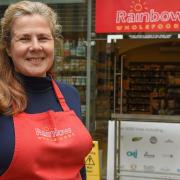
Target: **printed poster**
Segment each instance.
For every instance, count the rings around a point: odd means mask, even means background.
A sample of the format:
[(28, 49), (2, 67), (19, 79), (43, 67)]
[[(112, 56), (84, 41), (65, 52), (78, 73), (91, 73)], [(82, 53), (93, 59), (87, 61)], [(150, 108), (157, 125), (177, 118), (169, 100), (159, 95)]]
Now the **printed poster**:
[(170, 179), (176, 180), (180, 180), (180, 124), (176, 123), (139, 122), (138, 122), (121, 121), (121, 146), (120, 150), (121, 150), (120, 160), (121, 180), (147, 180), (147, 178), (151, 178), (151, 180), (165, 179), (172, 180)]

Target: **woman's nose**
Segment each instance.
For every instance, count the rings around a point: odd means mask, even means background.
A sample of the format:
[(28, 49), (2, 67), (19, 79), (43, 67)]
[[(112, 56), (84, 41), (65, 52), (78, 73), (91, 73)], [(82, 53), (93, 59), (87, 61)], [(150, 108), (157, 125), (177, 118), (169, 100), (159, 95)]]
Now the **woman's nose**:
[(39, 50), (42, 50), (42, 48), (41, 44), (37, 38), (33, 38), (31, 42), (30, 50), (32, 51), (33, 50), (37, 50), (35, 51)]

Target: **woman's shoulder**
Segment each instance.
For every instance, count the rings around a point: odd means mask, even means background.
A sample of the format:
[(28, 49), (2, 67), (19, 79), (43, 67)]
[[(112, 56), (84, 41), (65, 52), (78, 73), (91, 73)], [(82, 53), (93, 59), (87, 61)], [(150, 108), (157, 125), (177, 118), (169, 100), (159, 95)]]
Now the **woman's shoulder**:
[(79, 98), (79, 93), (76, 87), (72, 85), (68, 84), (64, 82), (56, 81), (57, 84), (61, 91), (64, 96), (69, 96), (69, 95), (73, 96), (77, 98)]

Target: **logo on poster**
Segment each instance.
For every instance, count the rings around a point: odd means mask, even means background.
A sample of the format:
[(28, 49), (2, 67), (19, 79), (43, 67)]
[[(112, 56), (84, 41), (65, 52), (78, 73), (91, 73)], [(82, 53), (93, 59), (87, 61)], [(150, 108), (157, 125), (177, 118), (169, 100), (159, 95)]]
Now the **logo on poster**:
[(150, 154), (147, 152), (145, 152), (144, 155), (144, 157), (149, 158), (155, 158), (155, 155), (154, 154)]
[(132, 157), (137, 158), (138, 154), (137, 150), (133, 151), (128, 151), (127, 154), (128, 157)]
[(170, 139), (168, 139), (164, 141), (166, 142), (164, 143), (174, 143), (174, 141)]
[(153, 172), (155, 169), (155, 167), (151, 165), (144, 165), (144, 171), (151, 172)]
[(142, 137), (133, 137), (132, 140), (132, 142), (136, 142), (142, 140), (144, 138)]
[(156, 144), (157, 142), (157, 137), (153, 136), (151, 136), (149, 140), (151, 144)]
[(130, 169), (135, 171), (137, 169), (137, 165), (135, 164), (131, 164), (130, 167)]
[(173, 154), (163, 154), (162, 156), (165, 158), (173, 158), (174, 157)]

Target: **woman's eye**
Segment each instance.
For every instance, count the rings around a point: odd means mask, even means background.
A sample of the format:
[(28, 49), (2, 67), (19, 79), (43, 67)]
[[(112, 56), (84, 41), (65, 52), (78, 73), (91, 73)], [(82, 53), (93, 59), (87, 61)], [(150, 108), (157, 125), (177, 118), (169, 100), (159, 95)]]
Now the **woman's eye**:
[(23, 41), (29, 41), (30, 39), (31, 38), (23, 37), (18, 40)]
[(46, 37), (40, 37), (39, 40), (42, 41), (47, 41), (49, 39)]

